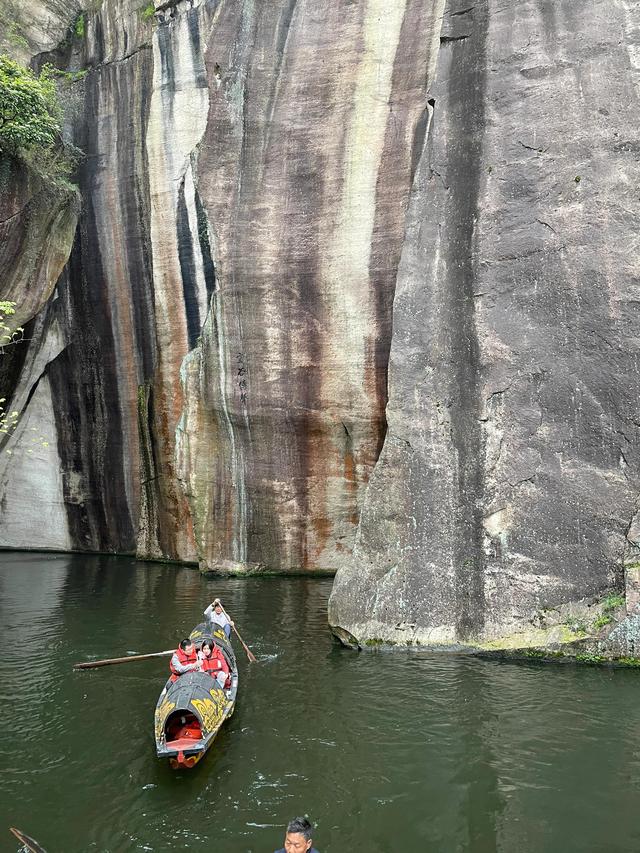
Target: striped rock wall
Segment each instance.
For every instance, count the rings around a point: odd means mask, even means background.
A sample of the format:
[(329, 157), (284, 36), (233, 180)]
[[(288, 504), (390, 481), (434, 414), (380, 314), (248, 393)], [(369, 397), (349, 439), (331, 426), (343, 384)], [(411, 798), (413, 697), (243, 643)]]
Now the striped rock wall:
[(85, 80), (73, 84), (85, 104), (69, 121), (68, 133), (85, 153), (80, 178), (84, 209), (71, 258), (39, 323), (32, 351), (57, 334), (56, 345), (39, 359), (52, 401), (46, 414), (36, 412), (27, 396), (21, 410), (50, 439), (41, 464), (59, 472), (46, 492), (32, 482), (33, 463), (15, 453), (3, 477), (8, 501), (21, 494), (22, 534), (0, 522), (0, 543), (26, 547), (36, 519), (51, 518), (38, 530), (40, 547), (137, 552), (140, 556), (199, 561), (204, 568), (334, 571), (352, 548), (364, 491), (384, 439), (387, 361), (391, 337), (391, 308), (410, 186), (425, 130), (428, 67), (434, 60), (432, 17), (436, 6), (426, 0), (316, 4), (299, 0), (268, 4), (190, 1), (157, 5), (153, 16), (131, 0), (107, 0), (86, 15), (85, 34), (64, 53), (71, 68), (87, 68)]

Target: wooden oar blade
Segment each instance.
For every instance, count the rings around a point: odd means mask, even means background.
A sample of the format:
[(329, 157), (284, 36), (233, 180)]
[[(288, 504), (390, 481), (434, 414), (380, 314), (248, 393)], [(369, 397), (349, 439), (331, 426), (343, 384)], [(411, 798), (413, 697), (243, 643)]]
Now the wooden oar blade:
[(234, 624), (233, 629), (244, 649), (250, 662), (257, 662), (257, 659), (246, 644)]
[(174, 649), (159, 652), (136, 655), (131, 655), (118, 658), (106, 659), (95, 661), (82, 662), (73, 664), (73, 670), (97, 668), (104, 666), (121, 664), (136, 661), (171, 655), (173, 654)]
[(14, 827), (10, 827), (10, 830), (13, 834), (28, 851), (32, 851), (32, 853), (46, 853), (46, 851), (33, 839), (24, 833)]

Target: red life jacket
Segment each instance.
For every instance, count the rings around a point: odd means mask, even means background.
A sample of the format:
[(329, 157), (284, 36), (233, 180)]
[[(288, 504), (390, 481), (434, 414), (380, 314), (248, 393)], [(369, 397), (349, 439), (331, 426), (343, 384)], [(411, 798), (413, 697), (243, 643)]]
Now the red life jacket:
[[(194, 646), (192, 654), (187, 654), (187, 652), (180, 647), (178, 647), (175, 653), (181, 665), (184, 665), (197, 662), (197, 653)], [(176, 672), (173, 665), (173, 655), (170, 662), (170, 669), (172, 673), (170, 680), (174, 683), (181, 673)]]
[(227, 678), (225, 683), (225, 687), (229, 688), (231, 681), (230, 670), (227, 662), (221, 651), (215, 646), (210, 657), (201, 657), (201, 667), (203, 672), (208, 672), (214, 678), (220, 670), (227, 674)]

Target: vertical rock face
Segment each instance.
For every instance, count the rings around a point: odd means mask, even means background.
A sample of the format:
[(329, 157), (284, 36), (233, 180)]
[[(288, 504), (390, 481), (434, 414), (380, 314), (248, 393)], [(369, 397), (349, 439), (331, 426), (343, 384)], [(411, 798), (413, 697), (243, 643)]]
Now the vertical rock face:
[(37, 54), (55, 49), (66, 36), (70, 27), (84, 6), (79, 0), (0, 0), (0, 53), (8, 53), (23, 63), (27, 63)]
[(12, 319), (13, 326), (22, 326), (34, 317), (46, 304), (69, 257), (79, 212), (79, 198), (72, 188), (62, 189), (44, 180), (23, 164), (0, 154), (0, 269), (2, 277), (2, 299), (15, 302), (16, 314)]
[[(68, 130), (85, 155), (79, 178), (85, 205), (71, 260), (57, 286), (57, 297), (39, 316), (28, 359), (45, 372), (53, 408), (46, 416), (52, 465), (61, 469), (54, 506), (64, 511), (66, 523), (41, 529), (42, 546), (138, 552), (142, 556), (200, 561), (204, 568), (334, 569), (352, 546), (364, 489), (383, 442), (391, 307), (412, 174), (424, 138), (427, 70), (432, 57), (432, 0), (317, 4), (284, 0), (271, 4), (187, 1), (159, 5), (154, 15), (132, 0), (107, 0), (83, 17), (82, 34), (58, 54), (89, 70), (83, 82), (84, 111)], [(24, 527), (47, 515), (48, 496), (29, 483), (28, 465), (15, 458), (9, 479), (24, 493)], [(21, 415), (45, 427), (26, 395)], [(0, 519), (2, 544), (23, 543)]]
[[(0, 298), (16, 303), (16, 314), (8, 319), (12, 328), (27, 326), (25, 337), (38, 339), (32, 347), (25, 341), (3, 347), (0, 356), (0, 396), (5, 398), (0, 404), (4, 412), (29, 410), (28, 415), (21, 418), (14, 431), (3, 429), (0, 433), (0, 509), (5, 540), (19, 547), (69, 547), (71, 543), (66, 522), (62, 492), (62, 483), (55, 450), (56, 434), (53, 425), (53, 404), (49, 379), (44, 373), (48, 361), (58, 355), (63, 344), (61, 330), (53, 325), (45, 335), (43, 317), (33, 318), (45, 308), (71, 251), (79, 212), (79, 198), (72, 189), (61, 189), (35, 174), (23, 164), (0, 155)], [(34, 511), (34, 495), (40, 496), (40, 523), (30, 529), (24, 523)], [(15, 457), (12, 452), (19, 444), (23, 449), (21, 456)], [(6, 401), (11, 394), (11, 407)]]
[(266, 4), (260, 11), (250, 4), (221, 4), (207, 49), (207, 72), (211, 82), (209, 117), (198, 160), (199, 190), (209, 218), (217, 283), (201, 342), (184, 367), (186, 407), (179, 435), (181, 474), (190, 498), (201, 562), (213, 568), (264, 566), (273, 569), (334, 569), (352, 546), (364, 488), (380, 449), (385, 430), (386, 370), (393, 293), (414, 149), (426, 106), (424, 89), (430, 46), (426, 38), (429, 2), (318, 4), (300, 1)]
[[(60, 474), (62, 493), (55, 500), (64, 510), (67, 523), (41, 528), (41, 546), (138, 552), (142, 555), (191, 560), (196, 558), (187, 503), (174, 475), (175, 427), (181, 408), (179, 367), (190, 346), (186, 336), (187, 318), (197, 325), (203, 323), (207, 297), (204, 275), (193, 274), (189, 299), (184, 293), (177, 243), (185, 237), (176, 234), (176, 219), (183, 208), (195, 222), (195, 202), (179, 177), (190, 169), (191, 150), (197, 145), (206, 120), (206, 96), (194, 105), (193, 124), (182, 107), (204, 86), (196, 54), (186, 66), (195, 9), (158, 27), (133, 3), (112, 1), (87, 17), (82, 46), (83, 60), (89, 69), (84, 85), (84, 114), (76, 123), (73, 138), (86, 154), (79, 177), (84, 200), (83, 215), (71, 262), (58, 284), (58, 298), (42, 318), (31, 352), (49, 335), (51, 322), (60, 330), (59, 345), (52, 360), (43, 364), (55, 404), (46, 417), (56, 436), (56, 458), (48, 461)], [(11, 488), (28, 496), (21, 524), (29, 531), (36, 517), (47, 517), (48, 494), (30, 486), (30, 464), (19, 454), (12, 458)], [(2, 521), (2, 544), (24, 545)], [(19, 410), (26, 423), (30, 399)], [(68, 531), (62, 544), (57, 531), (63, 527)], [(183, 116), (176, 129), (177, 111)]]
[[(199, 561), (204, 569), (339, 570), (330, 607), (330, 620), (340, 636), (479, 645), (512, 634), (545, 611), (624, 586), (636, 596), (638, 557), (638, 273), (636, 256), (638, 149), (635, 139), (640, 21), (634, 4), (575, 0), (468, 3), (457, 0), (365, 0), (358, 2), (183, 0), (146, 7), (133, 0), (105, 0), (73, 27), (77, 6), (58, 0), (27, 34), (13, 27), (15, 52), (40, 64), (48, 55), (88, 74), (72, 83), (66, 133), (86, 153), (78, 175), (84, 203), (70, 259), (64, 268), (78, 212), (71, 194), (41, 203), (31, 176), (3, 164), (0, 209), (2, 297), (18, 302), (20, 322), (28, 321), (28, 345), (1, 360), (0, 379), (21, 422), (0, 460), (0, 545), (136, 552), (142, 556)], [(32, 3), (19, 12), (36, 20)]]
[(634, 189), (640, 174), (633, 124), (638, 98), (638, 20), (633, 4), (529, 1), (517, 4), (448, 2), (443, 18), (429, 129), (413, 189), (393, 313), (387, 437), (367, 493), (353, 560), (338, 572), (330, 604), (330, 621), (341, 638), (476, 644), (524, 629), (542, 611), (622, 585), (624, 557), (637, 549), (632, 526), (638, 493), (638, 264), (633, 241), (640, 208)]

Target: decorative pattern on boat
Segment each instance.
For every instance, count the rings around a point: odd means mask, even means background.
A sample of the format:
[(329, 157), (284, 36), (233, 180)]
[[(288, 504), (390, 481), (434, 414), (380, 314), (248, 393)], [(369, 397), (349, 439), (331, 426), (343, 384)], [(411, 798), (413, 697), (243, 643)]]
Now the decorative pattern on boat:
[(211, 699), (192, 699), (191, 703), (198, 713), (202, 721), (204, 729), (209, 733), (215, 730), (220, 724), (225, 717), (226, 700), (222, 691), (213, 689), (210, 691)]
[(156, 741), (159, 741), (163, 734), (164, 730), (164, 725), (169, 714), (175, 707), (175, 703), (166, 700), (156, 709), (155, 716), (155, 735)]

